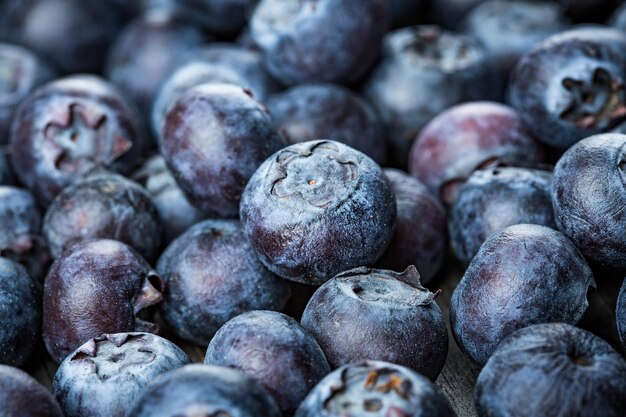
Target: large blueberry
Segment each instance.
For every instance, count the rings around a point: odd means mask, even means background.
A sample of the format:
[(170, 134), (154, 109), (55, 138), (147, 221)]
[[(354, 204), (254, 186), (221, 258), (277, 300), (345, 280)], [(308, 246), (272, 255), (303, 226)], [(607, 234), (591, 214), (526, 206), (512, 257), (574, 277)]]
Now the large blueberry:
[(440, 309), (434, 300), (437, 296), (421, 286), (416, 268), (412, 266), (402, 273), (364, 268), (359, 268), (339, 274), (319, 288), (308, 303), (301, 320), (303, 327), (316, 338), (332, 367), (336, 368), (352, 362), (369, 359), (387, 361), (411, 368), (434, 381), (441, 371), (447, 357), (448, 337), (445, 323)]
[(590, 286), (596, 286), (591, 269), (573, 243), (560, 233), (544, 226), (523, 224), (508, 227), (490, 236), (480, 248), (453, 294), (451, 302), (450, 317), (452, 332), (459, 346), (471, 359), (480, 364), (484, 364), (502, 340), (516, 330), (536, 323), (561, 322), (576, 324), (588, 308), (587, 293)]
[(619, 294), (617, 301), (616, 310), (616, 324), (619, 338), (624, 349), (626, 350), (626, 278), (621, 288)]
[(517, 331), (503, 341), (487, 363), (479, 375), (475, 391), (477, 409), (480, 417), (533, 417), (540, 416), (563, 417), (621, 417), (626, 415), (626, 361), (606, 342), (593, 334), (564, 323), (548, 323), (534, 325)]
[(3, 417), (64, 417), (63, 412), (48, 390), (27, 373), (19, 369), (12, 367), (0, 364), (0, 384), (1, 412)]
[(312, 388), (325, 376), (330, 372), (330, 367), (321, 349), (315, 339), (302, 328), (299, 323), (289, 316), (274, 311), (251, 311), (233, 318), (218, 330), (208, 347), (204, 363), (230, 367), (243, 371), (260, 383), (274, 398), (285, 416), (291, 416)]
[(396, 204), (392, 189), (381, 168), (367, 156), (343, 144), (329, 140), (319, 140), (292, 145), (274, 154), (263, 163), (250, 180), (242, 196), (240, 214), (245, 234), (264, 265), (281, 277), (300, 282), (320, 285), (338, 273), (351, 268), (375, 263), (385, 250), (392, 238), (396, 215)]

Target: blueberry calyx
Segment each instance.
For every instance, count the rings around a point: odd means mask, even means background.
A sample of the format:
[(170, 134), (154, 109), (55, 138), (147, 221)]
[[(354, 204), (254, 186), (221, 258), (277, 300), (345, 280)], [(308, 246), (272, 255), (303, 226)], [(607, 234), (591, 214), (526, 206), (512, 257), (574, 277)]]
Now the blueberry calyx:
[(139, 332), (157, 333), (159, 330), (159, 325), (155, 323), (145, 320), (140, 317), (148, 308), (157, 304), (163, 300), (164, 281), (160, 276), (155, 273), (150, 273), (145, 278), (141, 289), (132, 302), (135, 315), (135, 330)]

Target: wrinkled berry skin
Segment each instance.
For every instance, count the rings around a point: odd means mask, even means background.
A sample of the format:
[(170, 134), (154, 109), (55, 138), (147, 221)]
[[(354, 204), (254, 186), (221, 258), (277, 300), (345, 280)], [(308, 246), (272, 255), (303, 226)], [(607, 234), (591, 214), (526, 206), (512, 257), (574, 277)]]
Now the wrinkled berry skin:
[(619, 338), (623, 348), (626, 350), (626, 278), (621, 288), (619, 294), (617, 301), (616, 314), (616, 324)]
[(62, 362), (55, 375), (52, 384), (52, 392), (64, 411), (65, 417), (106, 416), (126, 416), (136, 399), (147, 385), (161, 374), (181, 367), (191, 362), (189, 357), (177, 346), (165, 339), (149, 333), (119, 333), (117, 334), (106, 334), (91, 339), (72, 353)]
[(411, 174), (423, 182), (448, 205), (453, 203), (457, 196), (460, 187), (473, 171), (495, 165), (524, 166), (538, 165), (545, 158), (542, 146), (528, 133), (519, 116), (512, 108), (495, 102), (471, 102), (452, 107), (435, 117), (421, 132), (411, 149), (409, 157), (409, 167)]
[(0, 5), (0, 37), (11, 42), (23, 45), (41, 55), (64, 73), (99, 73), (102, 69), (106, 52), (121, 27), (122, 22), (115, 9), (106, 2), (98, 0), (5, 0)]
[(590, 27), (571, 30), (550, 37), (521, 58), (512, 74), (509, 92), (509, 100), (533, 135), (538, 139), (556, 148), (567, 149), (585, 137), (611, 129), (626, 118), (626, 78), (626, 37), (614, 29)]
[(129, 246), (113, 240), (94, 240), (76, 244), (55, 261), (51, 267), (45, 280), (43, 308), (43, 336), (46, 347), (53, 360), (60, 362), (89, 339), (105, 333), (136, 331), (157, 333), (158, 325), (139, 318), (138, 314), (143, 310), (162, 301), (163, 281), (143, 258)]
[(626, 362), (607, 342), (589, 332), (564, 323), (535, 324), (515, 332), (501, 343), (479, 375), (475, 391), (475, 396), (478, 414), (482, 417), (503, 417), (507, 416), (526, 417), (544, 416), (565, 417), (621, 417), (626, 415)]
[(244, 232), (262, 263), (269, 269), (283, 278), (312, 285), (320, 285), (338, 273), (351, 268), (375, 263), (384, 252), (392, 238), (396, 219), (396, 204), (392, 189), (381, 168), (367, 156), (343, 144), (329, 140), (320, 140), (291, 145), (274, 154), (263, 163), (250, 180), (242, 196), (240, 214)]
[(11, 129), (12, 161), (15, 173), (20, 181), (33, 192), (42, 205), (47, 206), (61, 190), (94, 169), (99, 167), (110, 168), (126, 174), (136, 165), (144, 142), (133, 110), (112, 86), (102, 79), (94, 76), (78, 75), (56, 80), (41, 87), (21, 103), (15, 113)]
[(194, 364), (186, 366), (163, 375), (148, 386), (135, 404), (128, 417), (184, 417), (207, 416), (260, 417), (280, 417), (281, 413), (270, 395), (250, 377), (239, 371), (219, 366)]
[(423, 284), (430, 282), (441, 267), (444, 258), (447, 250), (447, 232), (446, 211), (438, 199), (423, 183), (402, 171), (394, 169), (385, 169), (384, 171), (391, 184), (397, 205), (397, 215), (394, 235), (386, 251), (376, 264), (377, 268), (399, 271), (404, 270), (411, 265), (415, 265), (420, 274), (420, 279)]
[(488, 88), (487, 82), (489, 78), (485, 49), (471, 38), (444, 31), (435, 26), (415, 26), (394, 31), (386, 35), (383, 48), (382, 59), (365, 83), (362, 91), (366, 98), (375, 106), (386, 125), (389, 133), (389, 158), (395, 167), (406, 168), (408, 151), (418, 132), (435, 116), (451, 106), (464, 101), (483, 99)]
[(623, 208), (626, 204), (626, 193), (624, 193), (624, 182), (626, 178), (626, 135), (616, 134), (601, 134), (585, 139), (574, 146), (563, 155), (555, 167), (551, 191), (554, 211), (557, 224), (560, 230), (574, 242), (584, 255), (595, 262), (613, 268), (626, 269), (626, 231)]
[(166, 165), (165, 161), (161, 155), (156, 155), (151, 158), (133, 175), (133, 179), (141, 184), (150, 195), (158, 214), (165, 232), (165, 242), (168, 243), (178, 236), (193, 225), (205, 219), (205, 216), (189, 202), (173, 177)]
[(15, 366), (22, 366), (29, 357), (40, 337), (40, 327), (42, 314), (41, 305), (42, 290), (39, 283), (30, 277), (23, 266), (9, 259), (0, 257), (0, 322), (4, 324), (0, 330), (0, 363)]
[(224, 84), (204, 84), (193, 88), (180, 95), (169, 108), (163, 125), (161, 151), (177, 182), (194, 206), (208, 214), (214, 212), (224, 217), (236, 217), (239, 211), (239, 202), (246, 183), (265, 159), (285, 145), (285, 139), (274, 130), (266, 108), (241, 87)]
[(408, 417), (457, 417), (446, 398), (434, 384), (422, 375), (402, 366), (386, 362), (369, 360), (344, 366), (332, 372), (317, 385), (300, 406), (295, 417), (356, 417), (360, 416), (383, 417), (397, 416)]
[(312, 388), (325, 376), (330, 372), (330, 367), (320, 347), (313, 337), (306, 332), (299, 323), (292, 318), (283, 314), (271, 311), (251, 311), (235, 317), (218, 330), (208, 347), (204, 361), (208, 364), (230, 367), (243, 371), (254, 379), (274, 397), (284, 416), (291, 416)]
[(265, 54), (267, 67), (276, 79), (288, 85), (319, 81), (324, 82), (351, 83), (358, 82), (370, 68), (379, 53), (379, 47), (388, 26), (389, 11), (385, 1), (375, 0), (314, 0), (305, 2), (297, 0), (261, 0), (251, 18), (250, 24), (252, 40)]
[(588, 307), (587, 294), (590, 286), (596, 286), (591, 270), (583, 257), (570, 240), (555, 230), (539, 225), (522, 224), (511, 226), (491, 235), (480, 248), (453, 294), (451, 302), (450, 317), (452, 332), (459, 347), (473, 360), (479, 364), (484, 365), (500, 342), (515, 330), (537, 323), (560, 322), (575, 324), (580, 320)]
[(0, 185), (13, 185), (13, 175), (9, 163), (6, 158), (4, 153), (0, 150)]
[(339, 274), (318, 289), (309, 302), (303, 314), (301, 324), (318, 341), (333, 369), (352, 362), (368, 359), (387, 361), (411, 368), (434, 381), (442, 370), (447, 356), (448, 336), (444, 320), (440, 309), (434, 300), (438, 296), (420, 285), (418, 272), (413, 265), (402, 273), (364, 268), (359, 268)]
[(451, 246), (456, 257), (463, 263), (467, 265), (478, 251), (483, 242), (492, 234), (514, 224), (538, 224), (556, 229), (550, 194), (552, 174), (547, 171), (508, 167), (497, 168), (475, 171), (461, 188), (458, 196), (449, 213), (449, 229)]
[(266, 309), (271, 310), (281, 310), (285, 305), (290, 295), (288, 283), (275, 276), (260, 263), (242, 232), (240, 223), (235, 220), (207, 220), (192, 227), (172, 242), (160, 257), (156, 268), (167, 284), (161, 309), (161, 315), (179, 337), (196, 344), (206, 346), (219, 328), (230, 319), (246, 311)]
[(27, 49), (16, 45), (0, 43), (0, 146), (7, 144), (9, 137), (9, 130), (13, 113), (18, 104), (30, 94), (32, 90), (45, 82), (50, 81), (55, 75), (54, 70), (40, 59), (32, 52)]
[(321, 138), (331, 138), (336, 141), (343, 143), (366, 154), (382, 166), (386, 159), (386, 142), (382, 124), (375, 111), (369, 103), (346, 88), (331, 84), (308, 84), (296, 86), (271, 98), (267, 104), (274, 125), (283, 132), (291, 144), (304, 142)]
[(65, 417), (59, 406), (48, 390), (27, 373), (17, 368), (3, 365), (0, 365), (0, 395), (2, 398), (2, 417)]
[(162, 226), (157, 210), (149, 194), (138, 184), (121, 176), (113, 174), (97, 174), (76, 183), (63, 190), (54, 200), (47, 210), (43, 223), (43, 232), (53, 257), (57, 258), (74, 244), (92, 239), (113, 239), (127, 244), (136, 250), (149, 261), (154, 261), (160, 253), (162, 240)]
[(174, 5), (179, 8), (182, 12), (202, 26), (206, 30), (217, 35), (231, 36), (237, 34), (245, 25), (249, 16), (258, 0), (174, 0)]

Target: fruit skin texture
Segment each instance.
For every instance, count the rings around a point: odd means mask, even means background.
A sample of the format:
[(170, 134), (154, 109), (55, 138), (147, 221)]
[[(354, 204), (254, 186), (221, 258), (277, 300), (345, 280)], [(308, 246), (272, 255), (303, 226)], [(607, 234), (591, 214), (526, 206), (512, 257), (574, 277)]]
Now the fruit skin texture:
[(584, 255), (591, 260), (605, 266), (626, 270), (626, 228), (623, 223), (626, 215), (623, 209), (626, 204), (626, 195), (623, 186), (626, 175), (626, 136), (619, 134), (601, 134), (584, 139), (570, 149), (561, 157), (554, 170), (551, 194), (556, 221), (560, 230), (573, 241)]
[(493, 233), (516, 224), (538, 224), (556, 229), (550, 194), (552, 174), (548, 171), (508, 167), (500, 167), (491, 169), (475, 171), (461, 188), (457, 199), (450, 210), (449, 223), (451, 246), (458, 260), (467, 265), (478, 251), (483, 242)]
[(424, 285), (431, 281), (442, 265), (447, 249), (447, 232), (446, 211), (438, 199), (425, 185), (415, 178), (399, 170), (385, 168), (384, 172), (391, 184), (397, 203), (397, 215), (394, 235), (386, 251), (376, 264), (377, 268), (398, 271), (406, 269), (410, 265), (415, 265), (420, 274), (420, 280)]
[(299, 323), (289, 316), (274, 311), (251, 311), (240, 315), (230, 320), (218, 330), (208, 347), (204, 363), (234, 368), (244, 372), (253, 378), (273, 396), (285, 416), (291, 416), (312, 388), (325, 376), (330, 372), (330, 367), (320, 347), (313, 337), (306, 332)]
[(286, 144), (284, 138), (275, 132), (265, 107), (241, 87), (224, 84), (204, 84), (188, 90), (179, 96), (169, 108), (163, 125), (161, 151), (177, 182), (193, 204), (204, 213), (214, 212), (224, 217), (236, 217), (239, 211), (239, 200), (247, 182), (264, 160)]
[(11, 129), (12, 164), (19, 181), (32, 191), (39, 202), (45, 207), (64, 188), (96, 168), (108, 168), (126, 174), (132, 170), (138, 161), (144, 141), (133, 110), (112, 85), (99, 77), (87, 75), (76, 75), (53, 81), (35, 90), (16, 110)]
[(156, 208), (149, 194), (138, 184), (121, 176), (113, 174), (96, 174), (65, 188), (55, 199), (49, 207), (44, 218), (43, 233), (48, 243), (52, 255), (56, 258), (76, 243), (92, 239), (113, 239), (127, 244), (136, 250), (149, 261), (155, 261), (160, 253), (163, 233), (161, 222)]
[(228, 415), (238, 417), (280, 417), (281, 413), (270, 395), (264, 390), (251, 378), (239, 371), (223, 367), (208, 365), (192, 364), (162, 375), (145, 389), (127, 417), (165, 417), (178, 416), (183, 417)]
[(517, 331), (503, 341), (480, 373), (476, 385), (475, 396), (478, 413), (481, 417), (503, 417), (507, 416), (526, 417), (543, 416), (566, 417), (620, 417), (626, 414), (626, 362), (607, 342), (589, 332), (564, 323), (536, 324)]
[(411, 368), (434, 381), (442, 370), (447, 356), (448, 336), (444, 320), (440, 309), (434, 300), (439, 293), (433, 294), (420, 285), (418, 271), (412, 266), (402, 273), (364, 268), (357, 268), (338, 275), (320, 287), (309, 301), (301, 320), (303, 327), (318, 341), (333, 369), (352, 362), (368, 359), (387, 361)]
[(396, 215), (396, 202), (390, 185), (381, 168), (365, 154), (332, 140), (319, 140), (292, 145), (274, 154), (263, 163), (252, 177), (243, 193), (240, 208), (240, 216), (244, 232), (262, 263), (269, 269), (283, 278), (319, 286), (338, 273), (351, 268), (375, 263), (387, 247), (393, 234)]
[(356, 83), (369, 69), (377, 57), (382, 39), (388, 26), (389, 10), (384, 1), (376, 0), (314, 0), (305, 2), (290, 0), (261, 0), (251, 18), (250, 25), (253, 42), (262, 50), (266, 58), (266, 66), (276, 79), (287, 85), (292, 85), (316, 81), (346, 83)]
[(616, 309), (616, 322), (618, 334), (622, 347), (626, 352), (626, 278), (620, 290), (617, 302)]
[(354, 417), (358, 416), (385, 417), (393, 416), (414, 417), (457, 417), (446, 398), (434, 384), (422, 375), (402, 366), (386, 362), (370, 360), (347, 365), (335, 370), (321, 381), (306, 398), (297, 411), (295, 417)]
[(0, 331), (0, 363), (15, 366), (22, 366), (26, 361), (39, 341), (42, 312), (41, 303), (42, 290), (40, 284), (29, 276), (25, 268), (16, 262), (0, 256), (0, 321), (3, 325)]
[(48, 390), (27, 373), (17, 368), (0, 364), (0, 394), (2, 397), (2, 407), (3, 417), (64, 417), (60, 407)]
[(105, 239), (88, 241), (76, 244), (55, 261), (48, 272), (44, 287), (43, 318), (43, 334), (45, 345), (53, 360), (58, 363), (89, 339), (105, 333), (136, 331), (157, 333), (158, 325), (139, 318), (138, 314), (144, 309), (154, 305), (162, 300), (163, 281), (143, 258), (130, 247), (120, 242)]
[(62, 408), (66, 417), (103, 416), (125, 416), (142, 390), (160, 374), (176, 369), (191, 362), (187, 354), (174, 344), (158, 336), (147, 333), (120, 333), (116, 334), (106, 334), (89, 340), (66, 358), (61, 364), (54, 377), (52, 384), (52, 392)]
[(467, 356), (479, 364), (484, 365), (500, 342), (515, 330), (537, 323), (560, 322), (575, 324), (581, 319), (588, 307), (587, 294), (590, 286), (596, 287), (590, 267), (571, 241), (555, 230), (539, 225), (522, 224), (508, 227), (488, 238), (472, 260), (465, 274), (452, 295), (450, 317), (452, 332), (457, 343)]
[(192, 227), (172, 242), (161, 256), (157, 264), (157, 269), (167, 284), (160, 312), (163, 318), (180, 338), (196, 344), (206, 346), (219, 328), (230, 319), (246, 311), (261, 309), (281, 310), (285, 305), (290, 295), (290, 290), (287, 282), (278, 278), (264, 267), (259, 261), (242, 232), (240, 223), (235, 220), (207, 220)]

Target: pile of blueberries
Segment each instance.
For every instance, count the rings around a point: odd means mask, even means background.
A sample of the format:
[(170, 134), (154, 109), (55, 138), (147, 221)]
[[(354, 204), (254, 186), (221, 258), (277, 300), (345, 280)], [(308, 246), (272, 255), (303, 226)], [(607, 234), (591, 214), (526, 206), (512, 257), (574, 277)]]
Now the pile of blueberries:
[[(626, 417), (626, 281), (617, 291), (626, 272), (626, 4), (613, 0), (0, 0), (0, 417), (452, 417), (458, 414), (435, 383), (447, 360), (449, 331), (464, 354), (481, 368), (473, 394), (480, 417)], [(592, 333), (575, 326), (587, 315), (596, 286), (616, 288), (608, 302), (616, 317)], [(452, 262), (467, 269), (452, 295), (448, 321), (437, 303), (442, 265)], [(44, 354), (59, 365), (49, 391), (27, 373)], [(207, 348), (203, 364), (194, 364), (178, 345)], [(607, 342), (594, 333), (617, 335)]]

